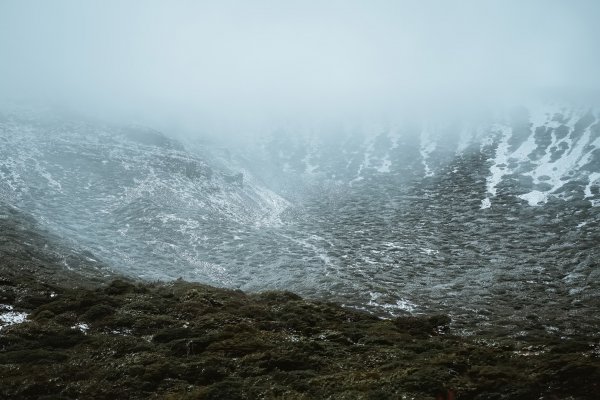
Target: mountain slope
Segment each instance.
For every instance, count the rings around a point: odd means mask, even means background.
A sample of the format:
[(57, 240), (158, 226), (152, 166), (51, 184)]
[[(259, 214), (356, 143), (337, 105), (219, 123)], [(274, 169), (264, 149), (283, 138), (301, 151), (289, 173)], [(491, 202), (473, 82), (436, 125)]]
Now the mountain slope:
[(599, 123), (595, 111), (551, 107), (534, 112), (521, 108), (504, 117), (482, 118), (477, 121), (410, 123), (392, 126), (338, 128), (330, 133), (282, 131), (225, 150), (216, 142), (179, 142), (147, 128), (103, 125), (96, 122), (53, 121), (17, 115), (3, 117), (0, 139), (0, 196), (3, 201), (32, 213), (49, 229), (80, 244), (104, 262), (131, 276), (153, 279), (183, 278), (244, 290), (286, 289), (386, 315), (440, 312), (452, 314), (455, 325), (467, 333), (501, 321), (508, 334), (516, 334), (524, 326), (536, 327), (532, 314), (554, 323), (536, 328), (568, 334), (578, 329), (593, 331), (597, 325), (599, 237)]

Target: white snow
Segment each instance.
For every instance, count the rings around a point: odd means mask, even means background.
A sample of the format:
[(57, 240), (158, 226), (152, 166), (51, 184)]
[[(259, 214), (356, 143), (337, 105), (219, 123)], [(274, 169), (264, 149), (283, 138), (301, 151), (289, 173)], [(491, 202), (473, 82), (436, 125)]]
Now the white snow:
[(428, 128), (426, 126), (421, 132), (420, 141), (421, 143), (420, 148), (420, 152), (422, 160), (423, 165), (425, 169), (425, 177), (430, 177), (434, 175), (433, 171), (430, 168), (427, 162), (429, 158), (431, 153), (436, 149), (436, 143), (432, 139)]
[(411, 313), (415, 311), (418, 305), (411, 301), (407, 299), (403, 298), (398, 299), (395, 304), (386, 302), (377, 302), (382, 297), (382, 293), (376, 292), (370, 292), (369, 294), (371, 298), (368, 304), (370, 306), (375, 306), (380, 307), (388, 311), (392, 316), (396, 315), (393, 311), (399, 310), (409, 312)]
[(481, 204), (480, 209), (487, 209), (491, 207), (491, 203), (490, 199), (486, 197), (486, 198), (481, 201)]
[(0, 304), (0, 331), (4, 327), (25, 322), (29, 314), (22, 312), (18, 312), (14, 311), (12, 306), (8, 305)]
[[(116, 335), (120, 335), (124, 336), (131, 335), (132, 331), (131, 329), (125, 328), (121, 328), (117, 329), (111, 330), (111, 333)], [(184, 325), (184, 328), (188, 327)]]
[(593, 195), (591, 191), (591, 187), (596, 183), (600, 186), (600, 173), (596, 172), (589, 174), (589, 180), (584, 190), (585, 198), (592, 197)]
[(396, 302), (396, 306), (395, 308), (406, 311), (411, 312), (412, 312), (416, 309), (417, 305), (414, 303), (406, 299), (401, 299)]
[[(490, 175), (486, 180), (487, 193), (491, 196), (496, 196), (497, 192), (497, 186), (501, 181), (504, 175), (508, 174), (507, 166), (509, 155), (509, 146), (508, 142), (512, 134), (511, 128), (507, 126), (496, 125), (492, 128), (500, 133), (500, 141), (496, 150), (495, 156), (493, 160), (493, 164), (490, 168)], [(488, 196), (487, 200), (491, 203)], [(484, 204), (482, 200), (482, 205)]]
[(350, 186), (355, 182), (359, 182), (365, 178), (361, 175), (363, 169), (371, 167), (370, 166), (370, 160), (371, 154), (373, 150), (373, 145), (374, 147), (373, 141), (369, 142), (368, 143), (368, 139), (365, 143), (366, 147), (363, 158), (363, 162), (359, 165), (355, 178), (353, 179), (349, 182)]
[(86, 334), (89, 329), (89, 325), (85, 323), (78, 323), (72, 326), (71, 325), (71, 329), (77, 329)]
[[(590, 161), (594, 150), (600, 147), (600, 138), (592, 142), (590, 127), (585, 130), (578, 141), (574, 142), (570, 137), (576, 123), (586, 110), (565, 111), (565, 107), (555, 105), (531, 109), (530, 118), (532, 128), (529, 137), (514, 152), (510, 152), (509, 144), (512, 134), (511, 127), (495, 124), (492, 130), (499, 132), (499, 141), (486, 182), (487, 197), (482, 199), (480, 209), (491, 208), (493, 197), (497, 195), (497, 187), (505, 175), (517, 172), (509, 167), (509, 162), (520, 168), (527, 165), (533, 165), (528, 172), (519, 172), (525, 176), (531, 176), (534, 186), (543, 183), (550, 186), (548, 190), (533, 190), (518, 197), (527, 201), (531, 207), (546, 203), (551, 195), (557, 193), (562, 186), (572, 180), (578, 178), (577, 172)], [(535, 162), (528, 157), (538, 148), (535, 138), (535, 129), (541, 126), (556, 128), (564, 124), (570, 131), (565, 137), (559, 138), (552, 131), (551, 142), (542, 158)], [(591, 188), (600, 178), (600, 173), (594, 172), (588, 176), (589, 182), (584, 191), (586, 198), (593, 197)], [(559, 159), (553, 160), (554, 155), (548, 149), (566, 149)], [(561, 113), (565, 119), (565, 123), (551, 120), (556, 113)]]
[[(589, 126), (578, 141), (574, 144), (569, 135), (574, 128), (575, 122), (580, 118), (572, 114), (570, 119), (566, 125), (569, 127), (569, 134), (562, 139), (558, 139), (554, 133), (552, 135), (552, 143), (548, 148), (566, 146), (566, 150), (562, 156), (556, 160), (552, 161), (552, 153), (548, 152), (536, 163), (537, 167), (532, 171), (525, 174), (532, 177), (534, 184), (542, 183), (541, 177), (544, 177), (543, 182), (551, 185), (551, 189), (544, 192), (540, 192), (536, 190), (518, 197), (528, 201), (532, 206), (544, 203), (548, 200), (548, 196), (562, 187), (568, 180), (563, 179), (572, 171), (576, 171), (586, 164), (591, 156), (591, 152), (596, 147), (591, 146), (591, 134)], [(591, 195), (591, 185), (598, 175), (595, 173), (590, 175), (590, 181), (589, 190), (586, 186), (586, 198), (588, 193)]]
[(543, 192), (536, 190), (531, 191), (531, 192), (521, 195), (517, 196), (520, 198), (527, 201), (528, 202), (530, 206), (536, 206), (542, 204), (546, 202), (548, 198), (548, 192)]
[(529, 160), (528, 155), (535, 151), (538, 145), (535, 142), (535, 138), (532, 133), (525, 142), (521, 144), (519, 148), (512, 153), (511, 153), (509, 158), (518, 160), (520, 162), (525, 162)]
[(363, 179), (364, 181), (364, 177), (360, 176), (355, 177), (357, 178), (352, 179), (349, 183), (349, 184), (351, 187), (353, 183), (362, 181)]
[(391, 162), (389, 159), (389, 154), (387, 154), (381, 165), (377, 169), (378, 172), (383, 173), (389, 173), (390, 171)]

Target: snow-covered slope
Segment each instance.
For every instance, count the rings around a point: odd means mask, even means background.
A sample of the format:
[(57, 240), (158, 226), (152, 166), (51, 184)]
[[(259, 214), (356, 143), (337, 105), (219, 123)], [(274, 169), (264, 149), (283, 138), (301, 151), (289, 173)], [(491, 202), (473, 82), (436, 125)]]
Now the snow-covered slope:
[(543, 315), (555, 325), (539, 329), (572, 331), (582, 324), (598, 324), (600, 216), (600, 125), (597, 111), (562, 107), (536, 109), (519, 108), (505, 116), (468, 121), (430, 121), (392, 125), (348, 126), (322, 131), (281, 130), (241, 146), (192, 142), (183, 144), (145, 128), (5, 115), (0, 121), (0, 201), (30, 213), (51, 230), (89, 250), (97, 258), (128, 274), (148, 278), (183, 278), (247, 290), (285, 289), (387, 314), (439, 312), (451, 313), (458, 325), (474, 319), (482, 330), (494, 320), (510, 330), (533, 315)]
[[(531, 190), (518, 196), (533, 206), (546, 203), (550, 197), (554, 197), (569, 200), (586, 198), (595, 206), (598, 201), (598, 186), (600, 186), (600, 129), (596, 114), (589, 110), (550, 109), (552, 108), (533, 111), (530, 121), (530, 134), (517, 146), (509, 146), (514, 130), (506, 128), (501, 134), (487, 183), (488, 193), (493, 197), (496, 193), (496, 187), (505, 175), (518, 176), (524, 179), (524, 187)], [(484, 200), (490, 203), (490, 197)]]
[[(226, 278), (221, 265), (228, 258), (226, 254), (218, 255), (224, 241), (235, 240), (234, 232), (241, 232), (280, 224), (280, 216), (290, 203), (267, 188), (247, 171), (230, 168), (214, 159), (208, 160), (185, 150), (180, 143), (148, 128), (112, 126), (91, 122), (42, 118), (37, 114), (4, 115), (0, 122), (0, 200), (30, 213), (56, 232), (87, 246), (95, 254), (135, 275), (159, 278), (175, 278), (180, 275), (221, 284)], [(161, 268), (166, 265), (175, 265), (179, 267)]]
[(424, 122), (391, 126), (373, 126), (363, 129), (301, 133), (295, 132), (289, 137), (279, 132), (264, 146), (265, 158), (269, 159), (283, 172), (315, 177), (353, 184), (366, 180), (393, 178), (399, 181), (432, 178), (459, 157), (477, 152), (488, 155), (489, 170), (486, 175), (486, 195), (481, 200), (481, 208), (491, 208), (501, 186), (508, 180), (519, 180), (519, 185), (513, 194), (533, 206), (543, 204), (552, 198), (571, 200), (585, 199), (594, 205), (599, 204), (600, 170), (600, 124), (598, 112), (587, 108), (576, 109), (563, 106), (545, 106), (530, 109), (520, 108), (503, 117), (489, 118), (480, 122), (461, 121), (440, 123)]
[(275, 180), (293, 181), (295, 185), (283, 187), (290, 197), (297, 194), (307, 218), (298, 222), (300, 232), (315, 232), (320, 239), (311, 243), (324, 250), (327, 260), (320, 269), (331, 280), (336, 296), (357, 307), (378, 308), (393, 313), (443, 309), (456, 316), (477, 315), (483, 325), (490, 319), (505, 318), (505, 323), (532, 313), (551, 314), (563, 328), (570, 316), (557, 314), (555, 309), (578, 304), (582, 313), (592, 310), (593, 297), (598, 293), (600, 225), (600, 153), (598, 113), (594, 110), (559, 107), (545, 107), (534, 111), (519, 107), (507, 115), (486, 120), (409, 124), (304, 135), (297, 133), (289, 137), (278, 135), (263, 146), (262, 159), (281, 172)]

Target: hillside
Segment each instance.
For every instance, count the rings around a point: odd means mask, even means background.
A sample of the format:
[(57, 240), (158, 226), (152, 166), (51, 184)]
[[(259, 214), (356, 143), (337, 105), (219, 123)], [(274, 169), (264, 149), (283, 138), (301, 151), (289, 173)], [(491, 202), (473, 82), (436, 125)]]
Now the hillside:
[[(447, 326), (451, 320), (445, 315), (383, 319), (323, 301), (309, 301), (289, 292), (243, 293), (180, 280), (164, 283), (137, 282), (111, 275), (103, 268), (90, 266), (90, 257), (68, 249), (59, 239), (42, 230), (33, 219), (11, 208), (2, 207), (0, 220), (2, 260), (0, 267), (0, 396), (13, 399), (146, 398), (185, 399), (321, 399), (399, 399), (487, 399), (491, 398), (592, 399), (599, 389), (600, 375), (597, 337), (578, 334), (562, 339), (533, 326), (517, 338), (506, 337), (490, 327), (490, 332), (466, 338)], [(78, 259), (80, 268), (65, 269), (66, 259), (72, 267)]]

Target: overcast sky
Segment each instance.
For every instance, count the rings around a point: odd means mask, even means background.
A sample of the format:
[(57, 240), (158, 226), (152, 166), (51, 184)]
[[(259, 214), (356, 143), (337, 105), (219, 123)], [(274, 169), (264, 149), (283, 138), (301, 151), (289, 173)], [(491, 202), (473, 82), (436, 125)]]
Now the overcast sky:
[(600, 1), (569, 0), (341, 1), (253, 1), (51, 0), (0, 0), (0, 96), (41, 100), (118, 114), (135, 114), (179, 120), (225, 119), (240, 121), (298, 116), (367, 114), (428, 105), (444, 106), (499, 101), (515, 101), (549, 89), (597, 90), (600, 86)]

